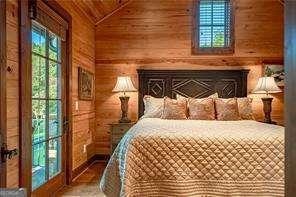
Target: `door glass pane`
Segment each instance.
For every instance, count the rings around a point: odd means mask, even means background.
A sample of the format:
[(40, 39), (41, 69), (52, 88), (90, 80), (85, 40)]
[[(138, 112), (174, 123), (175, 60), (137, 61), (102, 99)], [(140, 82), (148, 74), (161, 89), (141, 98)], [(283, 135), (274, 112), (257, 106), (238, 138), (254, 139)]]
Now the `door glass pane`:
[(54, 60), (56, 61), (60, 61), (60, 41), (59, 37), (58, 37), (54, 34), (50, 32), (49, 33), (49, 58)]
[(45, 98), (46, 92), (46, 67), (45, 58), (33, 54), (32, 57), (32, 97), (35, 98)]
[(61, 45), (60, 38), (36, 22), (32, 22), (32, 27), (32, 131), (32, 137), (33, 141), (32, 148), (32, 188), (33, 190), (46, 183), (47, 181), (61, 172), (62, 148), (62, 120), (61, 81)]
[(60, 148), (61, 146), (61, 139), (60, 137), (49, 141), (49, 178), (53, 177), (54, 176), (60, 172), (61, 166), (60, 168), (61, 152)]
[(44, 100), (32, 100), (32, 118), (33, 136), (33, 144), (37, 143), (38, 142), (44, 141), (46, 137), (46, 105)]
[(45, 157), (46, 149), (46, 144), (44, 141), (43, 143), (37, 144), (33, 146), (32, 153), (32, 188), (34, 189), (41, 185), (45, 182), (46, 178), (46, 155)]
[(57, 100), (50, 100), (49, 103), (49, 138), (55, 137), (61, 134), (61, 112), (60, 108), (61, 104), (61, 101)]
[(42, 26), (34, 24), (33, 22), (32, 29), (32, 51), (43, 56), (45, 56), (46, 48), (46, 30)]
[(59, 90), (60, 84), (60, 65), (52, 61), (49, 61), (49, 98), (54, 99), (59, 99), (60, 97), (60, 88)]

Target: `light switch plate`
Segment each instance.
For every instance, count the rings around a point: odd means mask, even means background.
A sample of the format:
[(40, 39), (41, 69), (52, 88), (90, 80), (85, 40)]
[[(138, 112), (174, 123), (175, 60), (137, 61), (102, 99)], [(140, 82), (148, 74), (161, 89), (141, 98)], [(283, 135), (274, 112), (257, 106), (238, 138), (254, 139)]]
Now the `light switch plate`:
[(75, 110), (78, 111), (79, 109), (79, 104), (77, 100), (75, 103)]

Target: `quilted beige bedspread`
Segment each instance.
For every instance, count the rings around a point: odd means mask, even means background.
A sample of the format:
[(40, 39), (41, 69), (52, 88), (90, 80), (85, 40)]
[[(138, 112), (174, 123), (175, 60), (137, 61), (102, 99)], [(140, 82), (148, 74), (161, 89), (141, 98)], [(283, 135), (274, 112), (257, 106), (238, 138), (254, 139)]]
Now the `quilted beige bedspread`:
[(99, 186), (106, 196), (231, 196), (284, 196), (284, 127), (266, 124), (253, 121), (207, 121), (185, 120), (142, 119), (124, 136), (111, 158), (105, 170)]

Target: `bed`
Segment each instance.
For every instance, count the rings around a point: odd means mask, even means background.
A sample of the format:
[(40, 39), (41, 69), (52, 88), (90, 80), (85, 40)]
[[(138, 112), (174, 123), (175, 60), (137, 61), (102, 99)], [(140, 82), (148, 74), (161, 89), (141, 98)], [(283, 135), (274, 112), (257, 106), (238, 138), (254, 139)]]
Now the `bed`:
[[(284, 196), (284, 127), (262, 123), (251, 120), (231, 121), (185, 120), (168, 120), (156, 118), (145, 118), (139, 120), (125, 135), (111, 157), (100, 182), (100, 187), (106, 196)], [(242, 97), (247, 95), (247, 70), (225, 71), (169, 71), (139, 70), (139, 115), (143, 115), (143, 96), (147, 94), (157, 97), (169, 96), (173, 98), (178, 94), (197, 98), (207, 96), (217, 91), (221, 97)]]

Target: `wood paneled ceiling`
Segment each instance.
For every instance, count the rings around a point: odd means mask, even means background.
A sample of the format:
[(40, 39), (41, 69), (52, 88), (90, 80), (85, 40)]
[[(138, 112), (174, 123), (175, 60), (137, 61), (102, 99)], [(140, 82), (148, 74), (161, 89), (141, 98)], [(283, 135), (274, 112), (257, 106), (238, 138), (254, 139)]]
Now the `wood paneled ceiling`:
[[(78, 9), (82, 12), (96, 25), (116, 12), (127, 5), (127, 4), (131, 2), (133, 0), (72, 0), (72, 3), (75, 4)], [(285, 0), (279, 0), (277, 1), (284, 5)]]
[(77, 7), (79, 9), (83, 12), (84, 12), (87, 17), (96, 24), (97, 24), (105, 18), (106, 18), (110, 15), (118, 10), (128, 4), (131, 0), (77, 0), (73, 1), (73, 5), (74, 3)]

